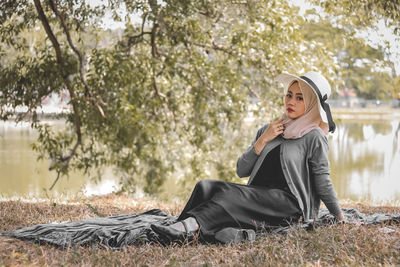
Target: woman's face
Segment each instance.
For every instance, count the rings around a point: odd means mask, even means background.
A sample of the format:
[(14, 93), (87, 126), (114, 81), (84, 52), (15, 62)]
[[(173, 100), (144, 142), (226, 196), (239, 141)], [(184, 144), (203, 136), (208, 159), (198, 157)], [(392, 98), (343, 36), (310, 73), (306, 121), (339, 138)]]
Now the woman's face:
[(303, 115), (305, 111), (305, 106), (302, 91), (300, 90), (299, 83), (295, 81), (288, 89), (285, 99), (285, 103), (286, 113), (287, 117), (291, 119), (295, 119)]

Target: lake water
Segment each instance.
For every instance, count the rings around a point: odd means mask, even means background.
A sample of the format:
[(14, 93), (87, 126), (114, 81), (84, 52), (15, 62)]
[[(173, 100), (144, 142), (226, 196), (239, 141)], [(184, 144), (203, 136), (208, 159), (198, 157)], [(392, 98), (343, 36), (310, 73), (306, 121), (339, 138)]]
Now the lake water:
[[(378, 120), (342, 120), (337, 122), (337, 131), (329, 137), (331, 170), (331, 178), (340, 199), (346, 199), (366, 201), (379, 204), (389, 202), (395, 205), (400, 205), (400, 121), (394, 118)], [(7, 122), (0, 122), (0, 196), (8, 198), (13, 197), (39, 197), (82, 194), (82, 195), (105, 194), (118, 189), (118, 180), (109, 169), (103, 172), (101, 182), (96, 184), (81, 174), (71, 174), (69, 178), (63, 177), (56, 185), (52, 192), (48, 190), (55, 178), (55, 173), (48, 171), (49, 163), (45, 161), (36, 161), (36, 154), (30, 149), (30, 144), (34, 142), (37, 135), (34, 131), (30, 129), (29, 124), (18, 124)]]
[[(111, 192), (119, 188), (118, 181), (111, 170), (106, 170), (102, 175), (102, 180), (99, 184), (94, 182), (86, 176), (79, 173), (72, 173), (67, 177), (61, 177), (51, 192), (48, 190), (56, 178), (56, 173), (48, 171), (49, 165), (49, 161), (43, 160), (37, 161), (37, 154), (31, 150), (31, 144), (36, 141), (37, 133), (31, 129), (29, 123), (21, 123), (17, 125), (13, 122), (0, 122), (0, 196), (8, 198), (13, 197), (38, 197), (38, 198), (50, 196), (67, 196), (79, 194), (85, 195), (106, 194)], [(60, 122), (56, 122), (52, 124), (63, 124)]]
[(361, 120), (353, 121), (345, 120), (340, 122), (336, 132), (329, 138), (330, 148), (329, 158), (331, 165), (331, 178), (340, 199), (362, 200), (377, 203), (391, 202), (400, 205), (400, 120), (383, 120)]

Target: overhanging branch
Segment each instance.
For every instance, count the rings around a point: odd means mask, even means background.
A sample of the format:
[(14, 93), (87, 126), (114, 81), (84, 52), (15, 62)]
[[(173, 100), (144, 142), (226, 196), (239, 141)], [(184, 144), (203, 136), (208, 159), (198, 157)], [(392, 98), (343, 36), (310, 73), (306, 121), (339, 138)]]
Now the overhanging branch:
[[(70, 33), (65, 21), (64, 16), (60, 13), (54, 0), (49, 0), (50, 4), (50, 8), (51, 7), (53, 11), (59, 19), (64, 32), (67, 38), (68, 43), (71, 48), (77, 56), (79, 61), (79, 70), (80, 78), (85, 88), (85, 97), (93, 103), (96, 107), (102, 116), (102, 117), (106, 117), (105, 116), (104, 112), (100, 105), (98, 100), (97, 99), (92, 97), (91, 91), (89, 86), (85, 78), (84, 71), (84, 60), (82, 54), (76, 47), (73, 43)], [(104, 103), (101, 99), (100, 102)]]
[[(197, 75), (200, 80), (200, 81), (205, 88), (205, 89), (214, 93), (216, 93), (216, 90), (207, 84), (207, 83), (202, 76), (200, 72), (194, 63), (193, 66)], [(188, 45), (188, 42), (185, 41), (184, 44), (187, 51), (190, 57), (192, 57), (192, 53)]]
[(61, 159), (58, 161), (63, 162), (63, 166), (57, 170), (57, 177), (50, 189), (52, 189), (57, 182), (61, 174), (65, 169), (68, 165), (71, 159), (75, 156), (78, 146), (82, 145), (81, 120), (79, 114), (79, 110), (75, 93), (68, 78), (68, 73), (64, 70), (65, 63), (61, 51), (60, 45), (51, 28), (47, 18), (43, 10), (40, 0), (34, 0), (35, 7), (39, 18), (45, 30), (47, 35), (51, 42), (55, 50), (58, 65), (60, 74), (63, 78), (63, 81), (70, 95), (73, 111), (74, 119), (75, 132), (77, 136), (77, 140), (73, 148), (68, 156)]
[(68, 156), (61, 159), (60, 161), (64, 163), (63, 164), (62, 167), (58, 170), (57, 171), (57, 176), (53, 183), (49, 189), (50, 190), (52, 190), (54, 186), (55, 186), (58, 181), (60, 177), (60, 175), (68, 166), (71, 160), (75, 155), (78, 147), (81, 144), (77, 142), (76, 142), (73, 148)]
[(153, 33), (149, 31), (144, 31), (144, 26), (147, 18), (147, 14), (146, 14), (143, 16), (141, 28), (141, 32), (139, 34), (132, 36), (131, 35), (128, 39), (128, 47), (130, 48), (132, 44), (134, 44), (136, 40), (140, 39), (145, 35), (147, 34), (150, 35)]

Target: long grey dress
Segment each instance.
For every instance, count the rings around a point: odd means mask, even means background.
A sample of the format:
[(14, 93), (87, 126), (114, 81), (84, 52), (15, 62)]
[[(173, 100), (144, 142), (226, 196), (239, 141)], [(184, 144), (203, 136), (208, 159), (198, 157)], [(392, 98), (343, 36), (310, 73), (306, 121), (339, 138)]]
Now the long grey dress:
[(213, 180), (203, 180), (197, 183), (187, 204), (178, 219), (179, 221), (191, 216), (195, 217), (199, 224), (202, 235), (207, 239), (212, 239), (216, 232), (226, 227), (234, 227), (258, 230), (265, 225), (284, 225), (291, 221), (300, 219), (302, 212), (295, 197), (290, 191), (284, 178), (279, 156), (280, 146), (276, 146), (266, 157), (257, 175), (250, 185), (245, 185)]

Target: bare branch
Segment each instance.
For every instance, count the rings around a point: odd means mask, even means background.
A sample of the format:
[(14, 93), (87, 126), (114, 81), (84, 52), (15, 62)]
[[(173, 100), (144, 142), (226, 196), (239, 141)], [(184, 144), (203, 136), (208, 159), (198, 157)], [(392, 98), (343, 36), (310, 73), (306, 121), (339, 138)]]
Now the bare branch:
[(146, 34), (152, 35), (152, 32), (144, 31), (144, 26), (148, 15), (147, 13), (143, 16), (141, 28), (141, 33), (137, 34), (138, 35), (130, 36), (128, 39), (128, 47), (130, 48), (131, 46), (135, 41), (136, 40), (142, 37)]
[(144, 26), (148, 15), (149, 14), (145, 13), (142, 20), (141, 31), (143, 34), (144, 30)]
[(130, 46), (136, 42), (134, 41), (142, 37), (147, 34), (150, 35), (153, 33), (151, 32), (149, 32), (145, 31), (147, 32), (142, 31), (141, 33), (133, 36), (130, 36), (128, 39), (128, 47), (132, 47)]
[(59, 160), (64, 163), (63, 164), (61, 168), (58, 170), (57, 171), (57, 176), (53, 183), (49, 189), (50, 190), (52, 190), (55, 185), (58, 181), (62, 172), (67, 168), (72, 158), (75, 156), (76, 152), (77, 149), (80, 144), (81, 146), (81, 143), (77, 141), (73, 148), (68, 156), (61, 159)]
[(250, 87), (247, 85), (245, 85), (251, 93), (255, 95), (257, 98), (261, 100), (262, 98), (259, 94)]
[(151, 35), (151, 42), (152, 52), (152, 56), (155, 58), (159, 56), (157, 49), (156, 42), (155, 43), (155, 38), (156, 32), (158, 25), (157, 23), (154, 23), (152, 28)]

